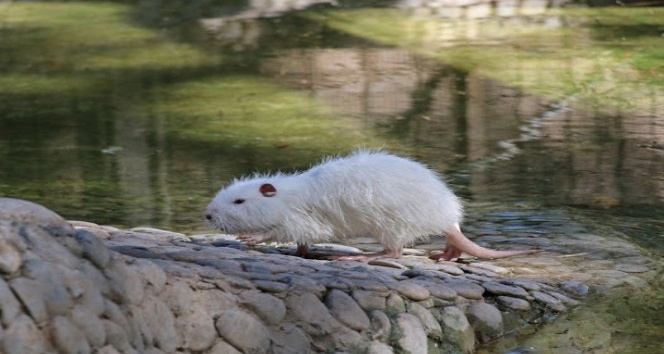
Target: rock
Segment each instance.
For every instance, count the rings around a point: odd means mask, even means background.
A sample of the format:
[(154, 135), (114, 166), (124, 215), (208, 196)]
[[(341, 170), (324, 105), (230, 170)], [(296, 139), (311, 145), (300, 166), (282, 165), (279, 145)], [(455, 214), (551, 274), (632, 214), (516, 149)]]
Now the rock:
[(271, 333), (271, 337), (273, 344), (271, 348), (274, 354), (291, 354), (308, 353), (313, 352), (311, 346), (312, 340), (299, 328), (295, 324), (285, 323), (279, 327), (279, 330), (273, 330)]
[(257, 291), (244, 291), (240, 296), (242, 303), (246, 305), (248, 308), (253, 310), (258, 316), (269, 324), (277, 325), (282, 321), (286, 314), (286, 308), (283, 301), (271, 295), (262, 293)]
[(44, 324), (48, 319), (48, 312), (43, 297), (43, 293), (41, 285), (36, 281), (25, 278), (17, 278), (10, 281), (10, 286), (13, 291), (26, 308), (30, 316), (40, 325)]
[(428, 350), (428, 343), (425, 331), (420, 321), (416, 316), (406, 313), (400, 313), (396, 319), (396, 326), (399, 334), (398, 339), (398, 345), (405, 353), (412, 354), (427, 354)]
[(53, 320), (53, 336), (56, 346), (61, 353), (84, 354), (92, 352), (90, 346), (84, 336), (72, 322), (68, 318), (61, 316), (56, 316)]
[(339, 290), (332, 290), (327, 295), (325, 299), (325, 303), (334, 317), (342, 323), (354, 330), (361, 331), (368, 329), (370, 326), (370, 320), (361, 307), (355, 302), (351, 296)]
[(149, 327), (154, 335), (156, 346), (166, 352), (174, 352), (176, 347), (179, 345), (179, 336), (175, 328), (175, 318), (171, 311), (165, 303), (158, 298), (148, 298), (142, 303), (143, 311), (143, 315)]
[(208, 351), (205, 353), (212, 354), (244, 354), (241, 352), (231, 345), (223, 341), (217, 341), (215, 345)]
[(7, 283), (0, 277), (0, 311), (2, 323), (6, 329), (12, 322), (13, 324), (14, 319), (22, 313), (21, 304), (18, 300), (14, 295)]
[(0, 220), (4, 220), (23, 223), (24, 224), (35, 224), (47, 228), (60, 228), (74, 230), (64, 219), (54, 212), (38, 204), (25, 200), (10, 198), (0, 198)]
[(44, 353), (54, 350), (47, 344), (45, 337), (29, 316), (21, 314), (11, 323), (3, 334), (2, 339), (2, 352), (8, 354)]
[(566, 308), (561, 301), (554, 297), (545, 293), (538, 291), (532, 291), (531, 294), (537, 301), (542, 303), (554, 311), (559, 312), (565, 312)]
[(589, 287), (586, 285), (578, 281), (567, 281), (562, 284), (562, 289), (567, 292), (573, 295), (578, 296), (586, 296), (589, 292)]
[(263, 324), (254, 317), (243, 311), (235, 309), (230, 309), (222, 312), (216, 320), (215, 325), (217, 331), (224, 339), (242, 352), (247, 353), (266, 353), (270, 345), (269, 333)]
[(484, 288), (469, 281), (453, 280), (447, 280), (446, 284), (459, 295), (467, 299), (478, 300), (483, 299)]
[(71, 313), (72, 322), (81, 330), (87, 341), (92, 347), (102, 347), (106, 340), (106, 335), (102, 321), (98, 318), (96, 314), (90, 312), (80, 305), (74, 307)]
[(254, 281), (254, 283), (257, 288), (265, 292), (278, 293), (286, 292), (288, 290), (289, 286), (286, 284), (280, 282), (264, 280), (258, 280)]
[(419, 285), (411, 283), (403, 282), (393, 282), (387, 284), (389, 288), (398, 292), (405, 296), (411, 300), (416, 301), (421, 301), (426, 299), (430, 296), (430, 292), (425, 288)]
[(290, 315), (303, 329), (307, 333), (316, 336), (326, 335), (333, 332), (334, 327), (339, 325), (327, 308), (316, 296), (311, 293), (291, 293), (285, 298), (285, 303)]
[(369, 347), (367, 354), (392, 354), (394, 353), (392, 347), (378, 341), (373, 341)]
[(35, 281), (36, 286), (30, 286), (38, 293), (33, 296), (40, 296), (44, 302), (48, 313), (52, 316), (63, 315), (67, 314), (73, 306), (73, 302), (66, 287), (67, 282), (63, 276), (59, 265), (50, 264), (40, 259), (31, 259), (25, 261), (24, 268), (24, 274), (29, 278)]
[(524, 298), (528, 296), (528, 292), (523, 289), (519, 287), (506, 285), (496, 282), (486, 282), (481, 285), (487, 292), (496, 295), (505, 295), (515, 297), (520, 297)]
[(18, 270), (22, 263), (21, 255), (19, 252), (10, 241), (1, 236), (5, 234), (0, 232), (0, 273), (11, 274)]
[(372, 338), (375, 340), (387, 341), (391, 332), (391, 324), (390, 320), (384, 312), (380, 310), (373, 310), (370, 314), (371, 322), (371, 326)]
[(130, 267), (124, 262), (118, 259), (111, 262), (104, 272), (109, 282), (111, 294), (115, 300), (127, 301), (133, 304), (139, 304), (143, 299), (145, 286), (142, 280), (139, 276), (134, 268)]
[(451, 306), (444, 308), (441, 314), (441, 324), (444, 336), (444, 341), (450, 343), (453, 348), (463, 353), (470, 353), (474, 351), (475, 345), (475, 337), (474, 332), (463, 312), (455, 306)]
[(470, 323), (474, 328), (476, 336), (482, 343), (487, 342), (491, 339), (502, 335), (504, 330), (502, 315), (498, 309), (492, 305), (482, 302), (477, 302), (469, 306), (466, 311), (466, 315)]
[(140, 236), (153, 238), (161, 240), (172, 241), (188, 241), (189, 239), (186, 235), (179, 233), (148, 227), (136, 227), (129, 230), (140, 235)]
[(198, 352), (203, 351), (211, 347), (217, 338), (217, 334), (213, 318), (208, 314), (202, 306), (196, 306), (192, 312), (176, 318), (175, 325), (177, 331), (182, 339), (181, 348), (188, 352)]
[(403, 299), (399, 295), (395, 294), (391, 294), (386, 300), (386, 305), (385, 309), (387, 313), (391, 315), (394, 314), (401, 313), (406, 311), (405, 303)]
[(88, 259), (96, 266), (101, 269), (106, 267), (110, 260), (110, 254), (105, 244), (91, 232), (79, 229), (76, 231), (75, 238), (79, 243), (81, 245), (83, 258), (84, 257)]
[(408, 313), (415, 315), (419, 320), (423, 327), (428, 337), (432, 337), (438, 340), (442, 339), (442, 331), (441, 327), (439, 323), (429, 311), (425, 308), (415, 303), (409, 305)]
[(132, 352), (133, 348), (130, 346), (127, 334), (124, 329), (114, 322), (109, 320), (103, 319), (102, 322), (104, 326), (104, 330), (106, 334), (106, 343), (116, 349), (122, 352)]
[(386, 301), (385, 297), (378, 295), (374, 292), (361, 290), (353, 290), (352, 293), (352, 297), (363, 310), (367, 311), (371, 311), (376, 309), (381, 310), (385, 310), (386, 306)]
[(516, 298), (507, 296), (499, 296), (495, 299), (499, 302), (498, 303), (510, 309), (520, 311), (527, 311), (531, 309), (530, 303), (526, 300), (520, 298)]
[(186, 314), (191, 311), (192, 302), (191, 299), (194, 298), (194, 292), (189, 285), (182, 281), (174, 281), (173, 283), (164, 287), (163, 298), (164, 300), (172, 311), (174, 315), (178, 316)]

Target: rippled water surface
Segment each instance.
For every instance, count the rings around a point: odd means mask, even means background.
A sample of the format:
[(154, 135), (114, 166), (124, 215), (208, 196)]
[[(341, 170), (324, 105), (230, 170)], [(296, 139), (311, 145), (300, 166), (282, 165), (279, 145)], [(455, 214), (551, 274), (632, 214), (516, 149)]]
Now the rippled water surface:
[[(555, 1), (490, 2), (424, 1), (273, 1), (15, 2), (0, 2), (0, 196), (25, 198), (45, 205), (68, 218), (126, 227), (147, 225), (185, 232), (205, 229), (200, 214), (215, 191), (233, 177), (254, 172), (303, 170), (326, 155), (345, 153), (359, 147), (382, 148), (418, 159), (446, 174), (455, 190), (473, 205), (503, 202), (507, 211), (534, 204), (538, 215), (554, 218), (561, 210), (609, 227), (661, 257), (664, 241), (664, 8), (586, 8)], [(650, 319), (641, 323), (648, 328), (664, 328)], [(648, 346), (663, 337), (643, 336)]]

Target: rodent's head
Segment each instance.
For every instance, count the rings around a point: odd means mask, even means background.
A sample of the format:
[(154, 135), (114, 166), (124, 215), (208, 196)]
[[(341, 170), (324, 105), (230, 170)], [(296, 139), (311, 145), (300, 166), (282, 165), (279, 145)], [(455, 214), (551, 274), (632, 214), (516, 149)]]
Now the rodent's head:
[(258, 179), (237, 180), (227, 187), (219, 191), (208, 206), (205, 213), (205, 218), (215, 227), (230, 234), (263, 232), (275, 227), (283, 220), (283, 214), (287, 209), (283, 202), (277, 181), (262, 178)]

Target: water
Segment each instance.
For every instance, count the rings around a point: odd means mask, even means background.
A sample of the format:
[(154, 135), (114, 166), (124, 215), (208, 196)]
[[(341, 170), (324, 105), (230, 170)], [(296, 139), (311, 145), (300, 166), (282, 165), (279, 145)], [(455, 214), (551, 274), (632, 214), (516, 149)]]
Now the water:
[[(583, 216), (587, 223), (606, 225), (660, 256), (664, 247), (664, 69), (663, 8), (557, 8), (558, 2), (532, 0), (521, 2), (475, 2), (471, 5), (441, 7), (442, 2), (413, 1), (265, 2), (5, 2), (0, 3), (0, 195), (28, 199), (45, 205), (67, 218), (126, 227), (148, 225), (184, 232), (205, 231), (201, 212), (216, 190), (235, 176), (257, 172), (304, 169), (326, 155), (344, 153), (359, 147), (380, 147), (416, 158), (445, 173), (455, 190), (472, 205), (501, 202), (507, 212), (522, 204), (534, 205), (538, 216), (555, 218), (560, 209)], [(647, 328), (664, 328), (651, 318), (640, 323)], [(646, 347), (662, 337), (643, 336)], [(510, 216), (500, 220), (509, 227)]]

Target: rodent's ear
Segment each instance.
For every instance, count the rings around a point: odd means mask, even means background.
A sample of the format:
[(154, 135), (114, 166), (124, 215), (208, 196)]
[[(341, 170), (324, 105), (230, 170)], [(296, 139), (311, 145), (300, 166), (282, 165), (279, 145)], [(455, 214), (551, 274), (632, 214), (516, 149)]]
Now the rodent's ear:
[(277, 191), (275, 187), (271, 184), (267, 183), (260, 185), (259, 191), (263, 196), (268, 197), (272, 197), (276, 195)]

